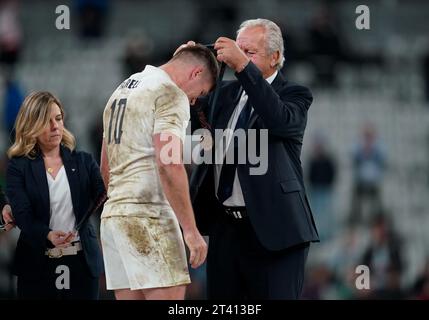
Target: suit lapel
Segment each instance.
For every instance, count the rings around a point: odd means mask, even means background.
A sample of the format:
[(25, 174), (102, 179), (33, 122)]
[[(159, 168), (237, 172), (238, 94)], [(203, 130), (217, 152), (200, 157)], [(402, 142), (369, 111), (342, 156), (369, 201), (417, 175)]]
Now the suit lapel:
[(61, 154), (67, 177), (69, 183), (74, 212), (76, 218), (79, 218), (79, 200), (80, 196), (79, 169), (77, 162), (75, 157), (73, 157), (69, 149), (65, 147), (61, 146)]
[[(223, 105), (217, 107), (215, 119), (215, 124), (214, 129), (225, 129), (227, 126), (233, 112), (240, 98), (243, 91), (243, 88), (239, 85), (238, 80), (231, 89), (231, 94), (226, 94), (226, 97), (227, 98), (218, 104)], [(227, 99), (231, 99), (232, 103), (224, 102)]]
[(32, 173), (36, 182), (37, 190), (39, 190), (42, 201), (43, 211), (47, 213), (47, 218), (49, 222), (50, 212), (49, 189), (47, 180), (46, 171), (43, 159), (40, 152), (35, 159), (31, 163), (31, 167)]
[[(277, 93), (281, 88), (286, 80), (285, 79), (281, 72), (279, 71), (276, 77), (272, 83), (270, 84)], [(249, 130), (254, 124), (259, 116), (256, 112), (253, 112), (251, 116), (248, 125)]]

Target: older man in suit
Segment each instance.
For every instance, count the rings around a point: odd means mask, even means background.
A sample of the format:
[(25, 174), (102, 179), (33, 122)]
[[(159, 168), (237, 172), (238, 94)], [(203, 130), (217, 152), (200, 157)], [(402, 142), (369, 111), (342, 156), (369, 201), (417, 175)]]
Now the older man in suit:
[[(300, 157), (308, 110), (313, 100), (312, 95), (307, 88), (286, 80), (279, 71), (283, 64), (283, 39), (279, 27), (269, 20), (256, 19), (243, 22), (238, 30), (236, 41), (221, 36), (214, 45), (218, 60), (227, 64), (235, 73), (237, 80), (223, 83), (212, 119), (208, 119), (211, 129), (232, 129), (232, 133), (240, 129), (255, 129), (257, 134), (268, 133), (268, 147), (257, 141), (256, 150), (266, 150), (267, 168), (266, 174), (252, 175), (250, 169), (254, 166), (247, 159), (245, 163), (227, 163), (223, 157), (215, 164), (202, 163), (192, 173), (190, 185), (194, 209), (199, 227), (209, 235), (209, 248), (207, 269), (209, 298), (244, 299), (298, 299), (302, 291), (305, 265), (310, 243), (320, 241), (305, 191)], [(194, 130), (206, 123), (201, 119), (211, 113), (207, 99), (201, 99), (196, 107), (190, 111)], [(230, 152), (234, 144), (230, 143), (231, 135), (226, 134), (226, 147), (222, 152)], [(220, 151), (216, 140), (213, 150)]]

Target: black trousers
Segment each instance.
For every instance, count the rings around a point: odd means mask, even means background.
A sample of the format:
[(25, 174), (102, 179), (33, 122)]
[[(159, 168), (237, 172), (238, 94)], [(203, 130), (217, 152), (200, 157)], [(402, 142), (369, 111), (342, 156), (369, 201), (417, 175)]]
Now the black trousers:
[(226, 217), (217, 223), (209, 239), (209, 244), (207, 266), (207, 279), (208, 299), (299, 299), (303, 288), (305, 262), (307, 258), (309, 249), (309, 243), (279, 251), (269, 251), (259, 242), (248, 218), (241, 220)]
[(77, 255), (64, 256), (60, 258), (50, 258), (46, 256), (46, 267), (40, 279), (29, 279), (23, 276), (18, 275), (17, 288), (18, 299), (39, 299), (62, 300), (97, 300), (99, 293), (99, 278), (91, 275), (84, 257), (83, 251), (79, 251)]

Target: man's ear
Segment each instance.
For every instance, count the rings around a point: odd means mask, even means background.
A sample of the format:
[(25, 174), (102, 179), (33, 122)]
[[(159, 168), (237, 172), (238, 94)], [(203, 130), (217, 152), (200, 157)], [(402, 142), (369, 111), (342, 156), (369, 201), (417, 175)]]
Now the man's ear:
[(191, 74), (190, 73), (190, 78), (191, 80), (196, 78), (202, 75), (203, 69), (203, 67), (201, 66), (197, 66), (193, 68)]
[(280, 55), (280, 51), (276, 50), (278, 51), (275, 51), (272, 55), (270, 63), (270, 66), (273, 67), (278, 63)]

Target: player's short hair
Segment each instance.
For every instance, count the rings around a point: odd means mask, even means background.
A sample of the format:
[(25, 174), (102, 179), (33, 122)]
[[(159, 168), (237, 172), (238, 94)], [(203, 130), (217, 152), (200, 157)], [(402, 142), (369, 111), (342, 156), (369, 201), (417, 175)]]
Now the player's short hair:
[(204, 63), (204, 64), (209, 72), (213, 85), (215, 84), (219, 75), (219, 65), (215, 56), (211, 50), (205, 46), (200, 44), (197, 44), (193, 46), (187, 46), (181, 49), (175, 54), (171, 60), (172, 61), (179, 59), (186, 59), (193, 58), (198, 61)]

